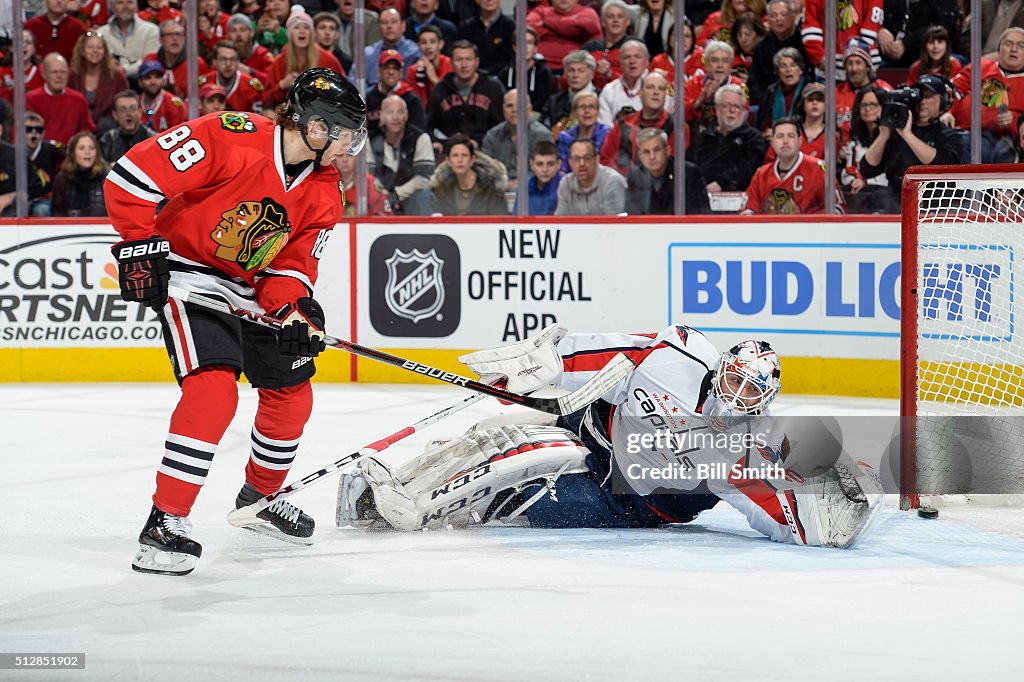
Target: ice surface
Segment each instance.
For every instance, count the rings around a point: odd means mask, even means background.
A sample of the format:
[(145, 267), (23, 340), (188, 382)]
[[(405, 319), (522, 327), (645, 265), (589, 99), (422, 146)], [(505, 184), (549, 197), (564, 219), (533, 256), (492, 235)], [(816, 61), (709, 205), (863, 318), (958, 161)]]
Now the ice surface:
[[(0, 679), (149, 680), (565, 680), (1024, 679), (1024, 544), (1021, 514), (959, 510), (932, 522), (890, 508), (872, 537), (850, 552), (777, 545), (748, 530), (741, 516), (723, 507), (704, 514), (698, 524), (652, 531), (587, 530), (561, 531), (503, 528), (401, 535), (334, 528), (335, 476), (291, 498), (319, 521), (313, 548), (292, 547), (231, 527), (223, 520), (241, 482), (256, 394), (242, 386), (240, 408), (191, 517), (205, 552), (194, 574), (179, 578), (135, 574), (129, 564), (147, 513), (169, 414), (178, 396), (174, 385), (71, 385), (0, 386), (4, 484), (0, 502), (0, 652), (85, 652), (86, 670), (55, 672), (0, 671)], [(451, 387), (318, 385), (316, 405), (292, 477), (303, 475), (462, 397)], [(779, 413), (893, 414), (894, 401), (779, 397)], [(487, 400), (394, 447), (399, 455), (418, 451), (427, 440), (461, 431), (500, 407)]]

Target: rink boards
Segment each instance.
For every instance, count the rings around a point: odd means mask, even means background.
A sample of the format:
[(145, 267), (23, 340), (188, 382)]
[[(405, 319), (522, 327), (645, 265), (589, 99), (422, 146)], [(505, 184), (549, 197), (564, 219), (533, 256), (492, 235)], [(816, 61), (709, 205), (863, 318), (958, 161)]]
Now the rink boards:
[[(369, 220), (340, 223), (322, 249), (317, 298), (324, 304), (331, 334), (457, 372), (457, 357), (468, 350), (515, 341), (556, 320), (572, 331), (656, 332), (675, 321), (706, 331), (720, 348), (746, 337), (768, 338), (782, 355), (786, 390), (801, 393), (888, 397), (898, 396), (900, 228), (896, 220), (798, 218), (751, 220), (727, 217), (691, 221), (624, 218), (586, 219), (422, 219), (412, 222)], [(7, 220), (0, 224), (0, 381), (167, 381), (171, 376), (154, 314), (120, 301), (110, 246), (117, 240), (109, 224), (56, 221), (26, 225)], [(330, 351), (318, 359), (320, 381), (416, 381), (411, 373)]]

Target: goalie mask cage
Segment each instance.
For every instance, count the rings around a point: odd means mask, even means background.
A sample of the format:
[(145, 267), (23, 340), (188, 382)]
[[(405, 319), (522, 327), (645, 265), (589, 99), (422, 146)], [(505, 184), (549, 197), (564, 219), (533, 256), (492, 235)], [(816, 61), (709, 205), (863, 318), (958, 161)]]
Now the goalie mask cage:
[(1021, 331), (1020, 265), (1024, 255), (1024, 165), (916, 167), (907, 172), (902, 186), (901, 443), (900, 474), (901, 507), (905, 509), (931, 503), (962, 495), (966, 500), (1007, 504), (1024, 502), (1024, 353)]

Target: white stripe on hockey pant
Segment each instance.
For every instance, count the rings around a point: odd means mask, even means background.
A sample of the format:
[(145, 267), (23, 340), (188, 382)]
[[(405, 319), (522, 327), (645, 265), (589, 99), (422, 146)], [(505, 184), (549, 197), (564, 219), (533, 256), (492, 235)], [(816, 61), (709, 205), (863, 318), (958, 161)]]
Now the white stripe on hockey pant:
[(215, 452), (216, 444), (209, 443), (177, 434), (168, 434), (165, 445), (165, 452), (158, 471), (170, 477), (196, 485), (203, 485)]
[(184, 377), (198, 367), (198, 361), (189, 321), (185, 306), (182, 301), (169, 297), (164, 309), (167, 320), (180, 374)]

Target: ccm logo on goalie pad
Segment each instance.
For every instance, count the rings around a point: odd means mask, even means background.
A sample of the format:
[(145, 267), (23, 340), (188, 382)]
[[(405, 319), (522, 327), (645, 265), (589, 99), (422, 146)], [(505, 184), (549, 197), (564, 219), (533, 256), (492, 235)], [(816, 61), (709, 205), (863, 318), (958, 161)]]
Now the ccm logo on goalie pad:
[(126, 246), (120, 249), (117, 256), (118, 261), (154, 255), (158, 255), (162, 254), (166, 255), (170, 253), (169, 241), (162, 240), (153, 240), (133, 246)]
[(447, 372), (409, 360), (403, 363), (402, 367), (451, 384), (465, 386), (470, 379), (459, 375)]
[(447, 515), (460, 510), (471, 504), (488, 498), (491, 494), (491, 487), (487, 486), (476, 491), (470, 495), (459, 499), (447, 505), (442, 506), (430, 512), (425, 513), (421, 520), (421, 526), (425, 526), (431, 521), (440, 521)]
[(474, 470), (457, 475), (457, 477), (450, 480), (440, 487), (432, 491), (431, 496), (431, 500), (435, 499), (439, 496), (447, 494), (467, 484), (471, 481), (475, 480), (490, 472), (491, 469), (488, 463)]

